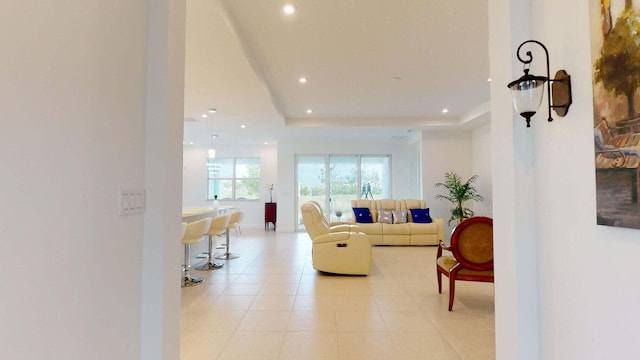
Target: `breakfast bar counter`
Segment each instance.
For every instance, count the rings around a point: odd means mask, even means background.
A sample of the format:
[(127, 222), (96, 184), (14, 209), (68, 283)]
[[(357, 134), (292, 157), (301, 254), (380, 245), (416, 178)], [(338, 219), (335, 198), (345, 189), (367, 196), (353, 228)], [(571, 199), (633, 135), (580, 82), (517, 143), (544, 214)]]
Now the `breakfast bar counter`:
[(182, 212), (182, 221), (187, 223), (209, 217), (215, 217), (220, 215), (229, 213), (236, 208), (233, 206), (210, 206), (212, 207), (189, 208), (184, 208)]

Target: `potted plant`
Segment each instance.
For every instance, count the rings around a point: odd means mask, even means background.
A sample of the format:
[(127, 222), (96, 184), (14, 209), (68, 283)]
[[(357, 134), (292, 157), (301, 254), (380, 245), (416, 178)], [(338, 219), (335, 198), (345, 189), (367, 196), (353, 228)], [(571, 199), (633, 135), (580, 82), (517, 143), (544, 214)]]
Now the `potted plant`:
[(453, 172), (447, 172), (445, 175), (445, 181), (440, 183), (435, 183), (436, 187), (441, 187), (447, 190), (448, 194), (444, 195), (437, 195), (436, 198), (450, 201), (455, 206), (451, 211), (452, 215), (448, 222), (449, 224), (453, 221), (462, 222), (464, 219), (472, 217), (475, 213), (470, 209), (464, 207), (464, 202), (469, 201), (481, 201), (483, 200), (482, 196), (478, 194), (475, 188), (475, 182), (479, 176), (474, 175), (465, 182), (463, 182), (460, 176)]

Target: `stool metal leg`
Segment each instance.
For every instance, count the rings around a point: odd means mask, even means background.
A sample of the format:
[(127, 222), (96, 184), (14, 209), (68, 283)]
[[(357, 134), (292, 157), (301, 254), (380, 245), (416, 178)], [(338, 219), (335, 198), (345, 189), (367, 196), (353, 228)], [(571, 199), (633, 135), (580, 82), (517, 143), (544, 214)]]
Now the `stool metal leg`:
[(182, 287), (186, 287), (193, 286), (201, 284), (204, 280), (204, 278), (199, 276), (195, 276), (191, 275), (189, 271), (190, 267), (190, 249), (189, 244), (185, 244), (185, 252), (184, 250), (185, 255), (183, 267)]
[(209, 250), (207, 258), (207, 262), (206, 262), (195, 267), (198, 270), (204, 270), (202, 271), (218, 269), (223, 267), (224, 265), (223, 263), (213, 262), (213, 244), (212, 235), (209, 235)]
[(229, 245), (229, 230), (227, 227), (226, 232), (226, 251), (223, 255), (216, 256), (216, 259), (227, 260), (229, 260), (239, 258), (239, 256), (230, 252)]

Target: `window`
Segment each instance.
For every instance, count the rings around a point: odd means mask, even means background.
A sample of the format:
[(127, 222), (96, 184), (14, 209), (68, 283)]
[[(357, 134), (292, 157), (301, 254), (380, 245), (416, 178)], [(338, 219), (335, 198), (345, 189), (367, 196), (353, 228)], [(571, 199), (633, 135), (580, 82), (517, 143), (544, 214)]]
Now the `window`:
[[(319, 155), (311, 156), (297, 155), (296, 160), (296, 183), (297, 189), (296, 198), (298, 205), (310, 200), (318, 201), (329, 221), (349, 221), (351, 217), (351, 200), (358, 199), (382, 199), (391, 197), (391, 155)], [(302, 227), (301, 214), (298, 211), (298, 228)]]
[(258, 200), (260, 196), (259, 188), (260, 180), (260, 158), (212, 158), (207, 161), (208, 184), (207, 199), (212, 201), (217, 194), (219, 200)]

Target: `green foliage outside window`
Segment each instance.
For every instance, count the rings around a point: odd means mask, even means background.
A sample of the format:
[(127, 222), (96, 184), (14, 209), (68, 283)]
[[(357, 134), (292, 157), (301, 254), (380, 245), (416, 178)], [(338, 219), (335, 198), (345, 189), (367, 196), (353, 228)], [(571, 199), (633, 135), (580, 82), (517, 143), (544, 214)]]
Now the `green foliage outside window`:
[(260, 158), (216, 158), (212, 159), (208, 159), (207, 165), (208, 173), (208, 184), (207, 199), (212, 201), (216, 194), (219, 200), (258, 200), (260, 197)]

